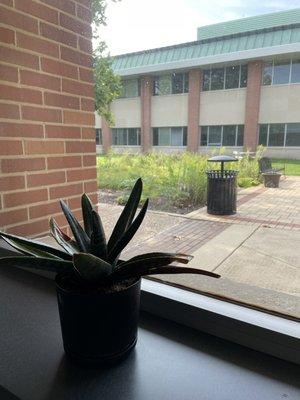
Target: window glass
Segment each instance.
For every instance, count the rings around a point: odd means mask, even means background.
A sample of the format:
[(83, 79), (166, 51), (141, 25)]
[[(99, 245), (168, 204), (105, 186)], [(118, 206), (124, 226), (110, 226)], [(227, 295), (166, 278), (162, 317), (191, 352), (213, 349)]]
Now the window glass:
[(137, 133), (137, 129), (133, 128), (129, 128), (128, 131), (128, 145), (138, 145)]
[(286, 139), (286, 146), (300, 146), (300, 123), (289, 123), (291, 124), (287, 124)]
[(269, 139), (268, 146), (284, 146), (284, 135), (285, 125), (283, 124), (270, 124), (269, 129)]
[(189, 75), (190, 74), (186, 73), (184, 75), (184, 93), (188, 93), (189, 91)]
[(268, 130), (268, 125), (266, 124), (261, 124), (259, 127), (259, 144), (262, 145), (267, 146)]
[(97, 128), (96, 131), (96, 145), (102, 145), (102, 132), (100, 128)]
[(290, 61), (285, 61), (287, 62), (276, 62), (274, 63), (274, 67), (273, 84), (282, 84), (289, 83), (290, 71)]
[(241, 65), (241, 70), (240, 74), (241, 72), (240, 81), (240, 87), (247, 87), (247, 65)]
[(208, 126), (203, 126), (201, 127), (200, 128), (200, 142), (201, 146), (207, 146), (208, 130)]
[(137, 97), (140, 95), (139, 90), (139, 80), (137, 79), (130, 79), (126, 80), (123, 80), (122, 83), (122, 91), (119, 97), (122, 98), (128, 98)]
[(244, 142), (244, 125), (238, 125), (237, 134), (237, 140), (236, 145), (239, 146), (243, 146)]
[(291, 83), (300, 83), (300, 59), (298, 60), (293, 60), (292, 62), (291, 79)]
[(170, 141), (171, 143), (170, 136), (170, 128), (159, 128), (158, 143), (159, 146), (170, 146)]
[(221, 146), (222, 142), (221, 138), (222, 136), (222, 126), (211, 126), (209, 127), (208, 144), (210, 146)]
[(217, 68), (211, 70), (211, 90), (219, 90), (224, 88), (224, 68)]
[(158, 146), (158, 128), (153, 128), (153, 146)]
[(210, 90), (210, 78), (211, 70), (204, 70), (203, 73), (203, 91), (207, 91)]
[(263, 73), (263, 85), (271, 85), (272, 83), (272, 76), (273, 66), (273, 62), (269, 62), (264, 64)]
[(238, 88), (239, 86), (239, 80), (240, 70), (240, 66), (228, 66), (230, 67), (226, 67), (226, 74), (225, 89)]
[(182, 127), (172, 127), (171, 130), (171, 145), (174, 146), (182, 146), (183, 144), (183, 136)]
[(236, 138), (236, 125), (227, 125), (223, 127), (223, 141), (222, 145), (225, 146), (235, 146)]
[(171, 76), (169, 75), (163, 75), (158, 77), (157, 89), (157, 93), (155, 94), (162, 95), (166, 95), (171, 94), (172, 87)]
[(182, 145), (185, 146), (187, 146), (187, 127), (183, 127), (183, 141)]
[(183, 93), (184, 79), (184, 75), (181, 73), (173, 73), (172, 76), (172, 93), (175, 94)]

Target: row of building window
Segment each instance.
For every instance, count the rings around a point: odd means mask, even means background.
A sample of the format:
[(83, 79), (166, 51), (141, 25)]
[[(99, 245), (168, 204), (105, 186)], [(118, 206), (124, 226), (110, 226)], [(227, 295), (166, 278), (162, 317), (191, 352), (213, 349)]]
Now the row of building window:
[[(267, 147), (285, 147), (300, 146), (300, 123), (279, 123), (275, 124), (259, 124), (259, 138), (258, 143)], [(232, 147), (242, 147), (244, 142), (244, 125), (221, 125), (201, 126), (200, 142), (201, 146), (208, 146), (217, 147), (221, 146)], [(187, 127), (161, 127), (159, 128), (153, 128), (153, 146), (173, 146), (182, 147), (187, 146)], [(140, 128), (116, 128), (112, 130), (112, 144), (116, 146), (141, 146), (141, 135)], [(102, 133), (101, 129), (96, 129), (96, 145), (102, 145)]]
[[(202, 90), (204, 91), (243, 88), (247, 86), (247, 65), (234, 65), (220, 68), (212, 68), (203, 70), (203, 81)], [(262, 82), (263, 85), (271, 85), (295, 83), (300, 83), (300, 59), (281, 61), (271, 61), (264, 64)], [(168, 95), (173, 94), (188, 93), (189, 89), (189, 80), (188, 73), (173, 73), (169, 74), (162, 74), (153, 78), (153, 95)], [(122, 82), (122, 92), (119, 98), (131, 98), (140, 96), (140, 79), (135, 78), (131, 79), (124, 79)]]

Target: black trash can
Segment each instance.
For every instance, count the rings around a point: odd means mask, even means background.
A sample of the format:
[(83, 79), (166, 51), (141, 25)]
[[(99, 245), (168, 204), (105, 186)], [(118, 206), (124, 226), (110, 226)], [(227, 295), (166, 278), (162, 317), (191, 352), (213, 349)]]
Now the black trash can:
[(236, 212), (237, 184), (236, 179), (238, 171), (234, 170), (228, 170), (224, 169), (224, 162), (234, 162), (238, 161), (236, 158), (224, 155), (219, 156), (214, 156), (207, 160), (210, 162), (221, 162), (221, 170), (211, 170), (206, 172), (207, 174), (207, 211), (209, 214), (220, 215), (226, 215), (235, 214)]

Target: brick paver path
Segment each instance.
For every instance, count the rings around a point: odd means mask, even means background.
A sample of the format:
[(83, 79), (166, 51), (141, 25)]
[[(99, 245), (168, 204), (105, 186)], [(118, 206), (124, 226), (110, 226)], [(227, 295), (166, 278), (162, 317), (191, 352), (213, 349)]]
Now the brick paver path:
[(205, 219), (213, 221), (248, 224), (258, 224), (264, 226), (293, 230), (300, 230), (300, 177), (293, 176), (280, 180), (280, 188), (265, 188), (261, 186), (254, 188), (244, 189), (239, 197), (237, 206), (238, 210), (235, 215), (227, 216), (218, 216), (208, 215), (205, 208), (200, 209), (188, 214), (189, 218), (194, 218)]

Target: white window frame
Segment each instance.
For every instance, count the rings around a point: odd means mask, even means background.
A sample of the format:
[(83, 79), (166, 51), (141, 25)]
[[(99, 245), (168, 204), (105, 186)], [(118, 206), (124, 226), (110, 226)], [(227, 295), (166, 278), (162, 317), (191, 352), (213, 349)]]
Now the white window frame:
[[(186, 75), (188, 80), (189, 80), (189, 75), (187, 71), (185, 72), (173, 72), (166, 74), (155, 75), (153, 81), (152, 96), (164, 96), (177, 95), (188, 94), (189, 90), (186, 92), (184, 91), (186, 80)], [(169, 94), (163, 94), (155, 93), (155, 89), (154, 91), (156, 81), (159, 81), (159, 77), (164, 76), (169, 76), (171, 80), (171, 90)], [(172, 80), (172, 75), (174, 74), (182, 74), (183, 76), (183, 91), (180, 93), (173, 93), (172, 90), (173, 84), (172, 86), (173, 81)], [(158, 89), (159, 91), (159, 87), (158, 85)], [(189, 89), (189, 84), (188, 87)]]
[[(165, 147), (176, 148), (185, 148), (188, 146), (183, 144), (184, 140), (184, 128), (188, 128), (184, 126), (174, 126), (172, 127), (153, 127), (152, 130), (152, 143), (153, 147), (161, 148)], [(160, 144), (155, 145), (153, 144), (154, 140), (153, 141), (154, 137), (153, 131), (154, 129), (158, 129), (158, 143), (159, 141), (159, 129), (161, 129), (161, 128), (165, 129), (169, 129), (169, 135), (170, 141), (168, 145), (158, 145)], [(181, 128), (182, 136), (182, 145), (172, 145), (172, 128)]]
[[(267, 144), (264, 146), (267, 148), (275, 149), (282, 148), (286, 148), (288, 149), (293, 148), (297, 148), (300, 146), (286, 146), (287, 128), (287, 126), (291, 123), (261, 123), (263, 124), (259, 124), (259, 128), (258, 137), (259, 140), (260, 132), (260, 126), (263, 125), (267, 125)], [(269, 146), (269, 137), (270, 125), (273, 124), (284, 124), (284, 142), (282, 146)], [(300, 122), (297, 123), (300, 124)]]
[[(272, 62), (271, 61), (264, 63), (264, 64), (262, 72), (262, 86), (279, 86), (288, 85), (299, 84), (300, 82), (291, 82), (292, 72), (293, 61), (296, 60), (297, 60), (297, 58), (293, 59), (293, 58), (290, 59), (285, 61), (289, 61), (290, 65), (289, 70), (289, 81), (286, 83), (284, 83), (274, 84), (274, 73), (275, 61), (273, 58)], [(272, 63), (272, 69), (271, 83), (269, 84), (264, 84), (263, 82), (264, 70), (265, 66), (267, 63)], [(284, 62), (284, 60), (281, 61)]]
[[(201, 135), (199, 135), (199, 146), (206, 147), (223, 147), (221, 146), (228, 147), (243, 147), (237, 145), (238, 135), (238, 128), (240, 125), (243, 126), (243, 124), (227, 124), (230, 125), (234, 125), (235, 127), (235, 144), (230, 146), (225, 146), (223, 143), (223, 130), (225, 125), (205, 125), (203, 126), (207, 126), (207, 142), (206, 146), (201, 145)], [(221, 126), (221, 144), (209, 144), (209, 140), (210, 128), (211, 127), (214, 126)], [(199, 127), (202, 128), (202, 126)]]
[[(127, 144), (116, 144), (112, 143), (112, 146), (119, 147), (139, 147), (142, 145), (138, 143), (140, 142), (141, 144), (141, 139), (140, 134), (141, 136), (140, 129), (141, 128), (132, 127), (134, 128), (123, 128), (117, 127), (119, 128), (113, 128), (112, 131), (112, 141), (113, 143), (114, 135), (114, 130), (118, 130), (123, 129), (121, 130), (126, 130), (126, 138)], [(138, 144), (134, 145), (129, 144), (129, 129), (136, 129), (137, 143)], [(139, 139), (140, 137), (140, 141)]]

